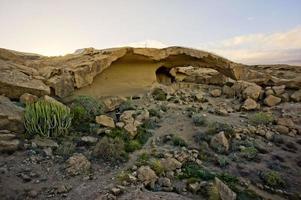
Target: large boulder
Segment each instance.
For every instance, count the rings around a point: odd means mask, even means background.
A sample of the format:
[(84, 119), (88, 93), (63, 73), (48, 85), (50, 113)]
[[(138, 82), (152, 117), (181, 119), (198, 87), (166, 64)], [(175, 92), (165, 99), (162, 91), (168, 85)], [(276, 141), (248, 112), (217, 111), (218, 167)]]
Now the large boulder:
[(281, 102), (281, 98), (277, 97), (273, 95), (271, 95), (267, 96), (264, 100), (264, 104), (270, 107), (274, 106), (280, 103)]
[(24, 113), (24, 109), (23, 108), (16, 105), (12, 102), (11, 103), (10, 99), (4, 96), (0, 96), (0, 130), (7, 130), (18, 133), (22, 133), (24, 132), (23, 117)]
[(240, 97), (243, 99), (251, 98), (256, 101), (257, 101), (260, 96), (262, 89), (260, 86), (254, 83), (245, 81), (238, 81), (234, 82), (234, 83), (232, 87), (231, 87), (233, 91), (235, 96)]

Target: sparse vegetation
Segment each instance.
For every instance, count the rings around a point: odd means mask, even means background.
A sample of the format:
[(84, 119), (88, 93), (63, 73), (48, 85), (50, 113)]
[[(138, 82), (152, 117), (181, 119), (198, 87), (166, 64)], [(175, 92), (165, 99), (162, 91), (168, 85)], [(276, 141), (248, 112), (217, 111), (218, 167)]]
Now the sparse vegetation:
[(152, 93), (154, 99), (160, 101), (165, 101), (167, 97), (167, 94), (160, 88), (155, 88)]
[(273, 122), (273, 116), (270, 114), (263, 112), (258, 112), (254, 114), (249, 117), (250, 124), (251, 123), (255, 125), (265, 125), (269, 124)]
[(192, 117), (193, 123), (197, 126), (201, 126), (206, 125), (207, 122), (206, 117), (201, 114), (194, 114)]
[(228, 124), (217, 122), (212, 122), (214, 123), (210, 123), (207, 130), (207, 133), (213, 135), (222, 131), (224, 131), (225, 134), (228, 138), (233, 136), (234, 132), (234, 130), (232, 126)]
[(86, 96), (79, 96), (74, 99), (70, 106), (71, 110), (71, 113), (74, 115), (73, 126), (77, 128), (77, 129), (81, 127), (83, 124), (87, 124), (91, 122), (94, 122), (96, 116), (104, 113), (104, 105), (98, 100), (92, 97)]
[(38, 135), (45, 137), (57, 137), (67, 135), (70, 126), (72, 121), (72, 116), (68, 107), (55, 102), (51, 102), (40, 100), (38, 102), (26, 105), (24, 117), (24, 125), (26, 129), (27, 134), (31, 136)]
[(122, 103), (121, 104), (118, 109), (119, 109), (120, 112), (123, 112), (127, 110), (135, 110), (136, 108), (136, 107), (133, 102), (132, 100), (127, 100)]
[(220, 167), (227, 167), (225, 166), (229, 165), (229, 159), (225, 156), (221, 155), (223, 156), (218, 156), (217, 158), (217, 162)]
[(179, 177), (180, 179), (191, 178), (191, 177), (200, 179), (201, 180), (212, 180), (215, 176), (215, 174), (201, 167), (197, 164), (192, 162), (187, 162), (189, 163), (185, 163), (182, 167), (183, 175), (180, 175)]
[(208, 200), (220, 200), (220, 196), (218, 191), (218, 187), (217, 189), (216, 185), (211, 185), (213, 186), (209, 186), (208, 191)]
[(247, 147), (241, 150), (241, 155), (248, 160), (255, 160), (258, 154), (258, 150), (254, 147)]
[(186, 141), (182, 138), (178, 136), (174, 135), (172, 137), (172, 141), (174, 146), (187, 147), (187, 145)]
[(139, 141), (137, 140), (132, 140), (128, 141), (125, 145), (125, 151), (128, 152), (133, 152), (137, 150), (141, 149), (141, 145)]
[(265, 184), (271, 187), (276, 188), (281, 188), (285, 186), (285, 182), (279, 173), (275, 171), (266, 171), (268, 172), (263, 172), (261, 175), (261, 177)]
[(62, 142), (56, 150), (55, 153), (58, 155), (62, 156), (66, 158), (72, 155), (75, 151), (76, 146), (74, 142), (72, 141), (66, 141)]
[(97, 143), (94, 149), (94, 155), (97, 157), (103, 158), (104, 160), (113, 161), (122, 161), (126, 160), (127, 156), (127, 155), (124, 149), (125, 149), (125, 145), (123, 140), (118, 137), (114, 138), (110, 138), (106, 136), (105, 136)]
[(151, 117), (156, 117), (161, 118), (161, 115), (159, 110), (157, 109), (151, 108), (153, 109), (150, 109), (148, 110)]
[(164, 171), (165, 170), (160, 161), (156, 159), (153, 159), (152, 161), (151, 159), (149, 163), (151, 168), (155, 171), (157, 175), (161, 175)]

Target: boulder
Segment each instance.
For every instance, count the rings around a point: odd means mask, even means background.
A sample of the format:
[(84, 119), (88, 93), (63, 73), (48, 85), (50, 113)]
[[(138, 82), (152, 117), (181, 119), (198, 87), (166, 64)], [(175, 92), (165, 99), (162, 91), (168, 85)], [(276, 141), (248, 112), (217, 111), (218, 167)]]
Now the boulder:
[(222, 93), (228, 98), (233, 98), (235, 95), (234, 89), (233, 89), (230, 87), (226, 85), (224, 85), (222, 89)]
[(55, 141), (48, 138), (44, 138), (37, 136), (32, 140), (32, 144), (34, 147), (34, 145), (41, 148), (49, 148), (47, 147), (53, 148), (57, 148), (59, 146)]
[(219, 193), (219, 195), (221, 199), (222, 200), (236, 200), (237, 195), (236, 194), (236, 193), (231, 190), (227, 185), (222, 182), (219, 178), (215, 177), (215, 183)]
[(262, 89), (261, 87), (255, 84), (253, 85), (248, 86), (245, 90), (244, 88), (242, 95), (244, 99), (251, 98), (256, 101), (257, 101), (261, 93)]
[(214, 90), (210, 90), (210, 92), (209, 92), (212, 97), (220, 97), (222, 93), (221, 89), (212, 89)]
[(300, 102), (301, 100), (301, 89), (297, 91), (296, 91), (291, 95), (291, 99), (296, 102)]
[(17, 133), (23, 133), (24, 131), (24, 127), (23, 122), (24, 124), (23, 118), (24, 114), (24, 110), (23, 108), (16, 105), (12, 102), (11, 103), (10, 99), (4, 96), (0, 96), (0, 130), (8, 130)]
[(143, 182), (145, 185), (154, 184), (157, 180), (158, 178), (155, 172), (148, 166), (141, 166), (137, 171), (137, 176), (139, 181)]
[(96, 122), (97, 123), (101, 125), (106, 127), (115, 128), (115, 126), (114, 119), (105, 115), (99, 115), (101, 116), (96, 116), (95, 120)]
[(29, 94), (30, 93), (25, 93), (21, 95), (19, 101), (24, 104), (33, 103), (35, 103), (38, 99), (39, 98), (35, 95)]
[(281, 117), (276, 120), (277, 125), (280, 125), (285, 126), (291, 128), (295, 128), (295, 124), (292, 119), (283, 117)]
[(215, 135), (211, 138), (210, 145), (212, 148), (224, 151), (228, 151), (229, 149), (229, 144), (228, 140), (225, 135), (223, 131)]
[(244, 102), (242, 106), (242, 109), (249, 111), (250, 110), (255, 110), (258, 106), (256, 101), (250, 98), (247, 98)]
[(47, 80), (47, 85), (51, 87), (53, 90), (55, 95), (61, 98), (64, 98), (69, 96), (73, 94), (75, 88), (74, 85), (73, 76), (68, 72), (64, 70), (60, 70), (60, 75), (57, 75), (53, 76)]
[(66, 162), (67, 166), (66, 171), (68, 174), (69, 175), (73, 176), (81, 174), (85, 174), (86, 173), (90, 170), (91, 166), (91, 164), (89, 160), (82, 154), (74, 154), (73, 156), (69, 158)]
[(264, 100), (264, 104), (270, 107), (274, 106), (280, 103), (281, 102), (281, 98), (277, 97), (274, 96), (274, 95), (271, 95), (267, 96)]
[(285, 93), (285, 90), (286, 86), (285, 85), (282, 85), (278, 86), (273, 86), (272, 88), (276, 96), (280, 96), (281, 94)]
[(289, 128), (285, 126), (281, 125), (276, 125), (275, 129), (278, 133), (287, 135), (289, 132)]

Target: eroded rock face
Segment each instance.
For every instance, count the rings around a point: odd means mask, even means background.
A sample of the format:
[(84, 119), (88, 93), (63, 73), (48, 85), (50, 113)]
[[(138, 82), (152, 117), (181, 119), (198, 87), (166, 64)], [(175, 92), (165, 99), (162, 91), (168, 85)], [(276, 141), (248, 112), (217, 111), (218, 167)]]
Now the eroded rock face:
[[(235, 80), (247, 80), (251, 82), (274, 85), (283, 85), (296, 88), (301, 85), (301, 80), (297, 80), (281, 79), (277, 77), (268, 76), (264, 73), (253, 70), (256, 69), (244, 65), (235, 63), (223, 58), (204, 51), (180, 47), (171, 47), (162, 49), (146, 48), (117, 48), (98, 50), (91, 48), (78, 51), (76, 53), (58, 57), (46, 57), (32, 54), (18, 53), (8, 50), (0, 49), (0, 92), (11, 98), (17, 98), (25, 92), (40, 96), (50, 93), (50, 87), (55, 95), (63, 98), (73, 94), (88, 94), (96, 97), (103, 96), (108, 96), (110, 93), (122, 95), (130, 95), (143, 92), (155, 82), (157, 82), (156, 75), (156, 70), (162, 66), (168, 68), (172, 68), (178, 66), (191, 66), (195, 69), (209, 69), (216, 70), (217, 76), (210, 74), (210, 83), (217, 84), (224, 83), (228, 77)], [(275, 88), (275, 91), (281, 92), (281, 88)], [(198, 82), (198, 79), (192, 79), (193, 81)], [(227, 77), (222, 79), (220, 76)], [(180, 70), (179, 73), (185, 73)]]
[(24, 109), (16, 105), (12, 102), (9, 99), (9, 98), (2, 96), (0, 96), (0, 130), (7, 130), (18, 133), (22, 133), (24, 132), (23, 119)]

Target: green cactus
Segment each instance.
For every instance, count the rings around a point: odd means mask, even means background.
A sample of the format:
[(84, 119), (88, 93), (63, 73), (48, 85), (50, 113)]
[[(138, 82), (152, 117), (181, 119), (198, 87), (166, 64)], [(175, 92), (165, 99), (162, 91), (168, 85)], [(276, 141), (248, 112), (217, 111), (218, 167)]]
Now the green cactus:
[(50, 102), (43, 100), (38, 101), (38, 102), (26, 105), (24, 117), (24, 125), (27, 132), (30, 136), (39, 135), (43, 137), (56, 137), (68, 134), (68, 130), (71, 124), (72, 116), (68, 107), (54, 102)]

